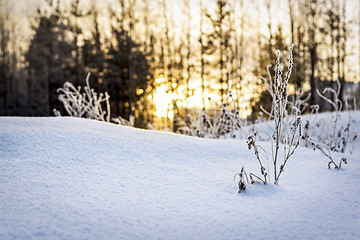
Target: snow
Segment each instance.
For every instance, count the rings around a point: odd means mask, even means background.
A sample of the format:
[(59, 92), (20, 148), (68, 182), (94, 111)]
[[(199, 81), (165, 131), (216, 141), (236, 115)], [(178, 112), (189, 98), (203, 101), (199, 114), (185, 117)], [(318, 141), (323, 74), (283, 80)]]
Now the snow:
[[(0, 239), (360, 239), (360, 144), (357, 140), (354, 154), (331, 153), (336, 161), (345, 156), (349, 162), (340, 170), (328, 170), (326, 157), (318, 151), (300, 147), (288, 162), (277, 186), (256, 184), (248, 186), (246, 192), (237, 194), (237, 182), (232, 179), (243, 165), (248, 172), (259, 172), (259, 166), (252, 150), (248, 150), (246, 140), (224, 139), (205, 139), (120, 126), (99, 121), (65, 117), (45, 118), (0, 117)], [(354, 114), (359, 132), (360, 120), (360, 111)], [(260, 142), (264, 148), (270, 149), (270, 142)]]

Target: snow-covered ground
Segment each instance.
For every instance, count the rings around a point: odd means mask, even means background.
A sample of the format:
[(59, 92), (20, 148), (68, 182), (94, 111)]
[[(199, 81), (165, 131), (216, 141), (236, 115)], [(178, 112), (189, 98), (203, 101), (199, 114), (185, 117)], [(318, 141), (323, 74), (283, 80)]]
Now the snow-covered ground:
[[(351, 154), (332, 153), (337, 162), (344, 155), (349, 161), (341, 170), (328, 170), (326, 157), (318, 151), (299, 147), (287, 165), (278, 185), (249, 185), (245, 193), (237, 194), (237, 183), (232, 178), (244, 165), (247, 171), (260, 172), (253, 150), (248, 150), (245, 140), (204, 139), (159, 132), (142, 130), (91, 120), (71, 118), (36, 118), (0, 117), (0, 239), (286, 239), (360, 239), (360, 143), (356, 141), (355, 152)], [(355, 113), (358, 131), (360, 124), (360, 112)], [(270, 143), (264, 141), (262, 146), (270, 150)]]

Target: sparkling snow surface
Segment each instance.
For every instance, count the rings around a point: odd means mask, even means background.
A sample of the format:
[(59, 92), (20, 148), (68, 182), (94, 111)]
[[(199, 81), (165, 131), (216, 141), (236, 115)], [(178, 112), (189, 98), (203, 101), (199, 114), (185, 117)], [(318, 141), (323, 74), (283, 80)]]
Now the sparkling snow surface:
[[(259, 166), (252, 150), (248, 150), (245, 140), (222, 140), (204, 139), (159, 132), (135, 129), (91, 120), (71, 118), (36, 118), (0, 117), (0, 240), (13, 239), (360, 239), (360, 143), (356, 142), (354, 154), (345, 154), (349, 162), (340, 170), (328, 170), (326, 157), (319, 152), (306, 148), (299, 147), (287, 164), (278, 186), (257, 184), (248, 187), (245, 193), (237, 194), (237, 182), (232, 180), (234, 175), (243, 165), (248, 172), (259, 173)], [(360, 115), (358, 111), (355, 115), (358, 131), (360, 124)], [(331, 153), (336, 161), (340, 160), (343, 154)], [(270, 142), (261, 142), (262, 146), (270, 151)]]

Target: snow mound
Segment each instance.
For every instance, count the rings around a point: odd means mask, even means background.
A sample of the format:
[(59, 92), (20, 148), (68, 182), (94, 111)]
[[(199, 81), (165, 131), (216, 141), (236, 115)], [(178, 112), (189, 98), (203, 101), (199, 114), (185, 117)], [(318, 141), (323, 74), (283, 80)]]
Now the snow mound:
[[(239, 194), (232, 176), (244, 166), (249, 171), (259, 172), (256, 159), (243, 140), (224, 140), (204, 139), (132, 128), (91, 120), (72, 118), (36, 118), (0, 117), (0, 239), (360, 239), (360, 158), (358, 150), (353, 155), (345, 154), (349, 164), (339, 171), (327, 169), (327, 160), (320, 152), (300, 147), (287, 165), (278, 186), (253, 185), (248, 187), (245, 193)], [(345, 155), (333, 153), (334, 159), (339, 159)], [(263, 147), (270, 149), (270, 143), (263, 142)], [(359, 127), (360, 117), (356, 114)]]

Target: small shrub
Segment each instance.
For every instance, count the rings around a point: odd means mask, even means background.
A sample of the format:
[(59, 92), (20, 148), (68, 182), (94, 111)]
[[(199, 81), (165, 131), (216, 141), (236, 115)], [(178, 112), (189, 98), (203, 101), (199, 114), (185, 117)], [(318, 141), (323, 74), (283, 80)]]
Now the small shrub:
[[(304, 137), (306, 146), (312, 145), (314, 141), (323, 145), (331, 151), (334, 151), (344, 153), (349, 146), (350, 146), (349, 152), (352, 153), (353, 146), (358, 134), (355, 130), (356, 123), (352, 116), (355, 109), (356, 111), (356, 102), (354, 98), (352, 105), (350, 102), (350, 97), (346, 98), (344, 103), (340, 101), (339, 97), (341, 85), (339, 80), (337, 80), (337, 90), (331, 88), (327, 88), (321, 93), (317, 90), (318, 95), (324, 100), (332, 105), (334, 109), (334, 111), (331, 117), (326, 119), (320, 118), (318, 112), (320, 106), (312, 106), (312, 114), (307, 122), (305, 126), (305, 132)], [(343, 110), (343, 106), (349, 115), (348, 121), (345, 125), (340, 123), (341, 117), (340, 112)], [(335, 97), (332, 99), (325, 96), (327, 92), (331, 93)]]
[[(81, 117), (93, 119), (110, 122), (110, 113), (109, 96), (106, 91), (105, 94), (101, 93), (99, 94), (92, 89), (89, 84), (90, 73), (88, 73), (86, 79), (86, 85), (82, 93), (80, 85), (76, 88), (73, 84), (69, 82), (65, 82), (63, 88), (59, 88), (57, 91), (59, 94), (58, 99), (62, 102), (65, 109), (69, 116), (82, 118)], [(102, 105), (104, 102), (108, 111), (103, 111)], [(58, 110), (56, 115), (59, 114)], [(53, 111), (56, 112), (56, 110)]]
[(194, 136), (210, 138), (231, 138), (242, 137), (242, 130), (244, 123), (244, 121), (240, 119), (239, 114), (235, 101), (231, 92), (229, 92), (226, 103), (225, 104), (221, 104), (214, 102), (216, 107), (211, 110), (198, 111), (194, 111), (191, 116), (187, 116), (189, 124), (183, 123), (181, 129), (180, 127), (177, 132), (186, 133), (189, 135)]
[(315, 139), (309, 138), (309, 143), (310, 141), (312, 148), (313, 146), (313, 150), (317, 150), (315, 149), (321, 150), (319, 151), (331, 161), (328, 162), (328, 166), (329, 170), (331, 167), (332, 164), (336, 170), (341, 168), (342, 161), (345, 164), (347, 164), (347, 162), (346, 158), (342, 158), (339, 163), (340, 164), (336, 164), (331, 155), (331, 151), (327, 145), (321, 143)]
[[(65, 109), (68, 115), (72, 117), (87, 118), (102, 121), (110, 122), (110, 108), (109, 99), (110, 97), (107, 92), (100, 94), (96, 92), (91, 88), (89, 83), (90, 73), (88, 73), (86, 79), (86, 85), (83, 89), (79, 86), (76, 88), (73, 84), (69, 82), (65, 82), (63, 88), (59, 88), (57, 91), (59, 94), (58, 99), (62, 102)], [(131, 116), (129, 121), (128, 121), (120, 117), (111, 119), (115, 123), (126, 126), (134, 126), (134, 117)], [(54, 108), (54, 114), (57, 116), (61, 116), (60, 112)], [(106, 111), (102, 109), (104, 104), (106, 107)]]
[(239, 180), (238, 185), (239, 188), (238, 193), (242, 193), (241, 192), (246, 190), (246, 186), (245, 179), (248, 185), (249, 183), (249, 181), (246, 173), (244, 169), (244, 167), (242, 167), (241, 171), (235, 174), (234, 178), (234, 182), (236, 180), (236, 176), (239, 176)]
[[(291, 121), (290, 131), (286, 126), (285, 119), (288, 109), (288, 86), (293, 64), (293, 54), (292, 56), (293, 44), (290, 49), (290, 55), (288, 71), (284, 79), (282, 77), (282, 70), (280, 66), (280, 50), (277, 54), (277, 62), (275, 70), (275, 80), (273, 83), (270, 76), (270, 84), (267, 84), (267, 88), (272, 96), (273, 97), (272, 110), (268, 112), (269, 116), (273, 118), (274, 122), (274, 133), (271, 139), (273, 178), (274, 184), (278, 183), (280, 177), (284, 170), (286, 164), (299, 145), (302, 133), (301, 126), (301, 111), (296, 106), (292, 105), (292, 114), (286, 118)], [(252, 173), (249, 174), (251, 182), (252, 184), (256, 181), (265, 184), (270, 181), (270, 169), (266, 169), (260, 158), (259, 149), (263, 150), (267, 156), (266, 151), (261, 146), (256, 144), (256, 134), (254, 134), (249, 136), (247, 140), (248, 148), (253, 150), (260, 166), (260, 171), (262, 178)], [(283, 161), (279, 159), (280, 144), (283, 144)]]
[(256, 138), (257, 134), (249, 135), (247, 139), (248, 149), (253, 149), (257, 159), (260, 166), (260, 171), (263, 178), (261, 178), (256, 175), (252, 173), (250, 173), (250, 181), (252, 185), (255, 182), (253, 178), (253, 177), (257, 179), (256, 180), (266, 184), (268, 180), (267, 181), (267, 176), (270, 176), (268, 172), (265, 168), (260, 158), (259, 150), (257, 149), (261, 149), (266, 155), (267, 161), (268, 159), (267, 154), (265, 150), (259, 145), (256, 144)]

